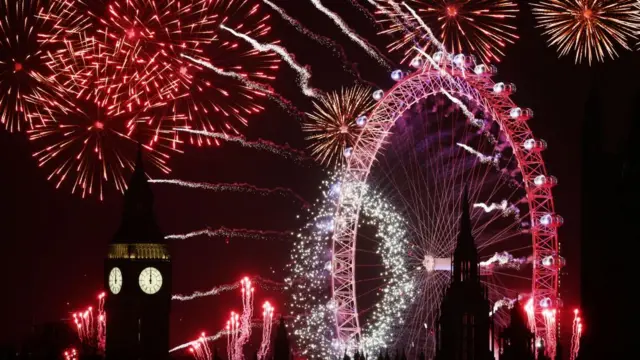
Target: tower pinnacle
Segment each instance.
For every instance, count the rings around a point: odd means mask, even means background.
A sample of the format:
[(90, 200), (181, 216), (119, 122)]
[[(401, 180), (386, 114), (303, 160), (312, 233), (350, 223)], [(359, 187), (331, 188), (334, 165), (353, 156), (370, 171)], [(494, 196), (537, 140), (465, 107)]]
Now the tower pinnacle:
[(461, 210), (460, 225), (457, 243), (454, 253), (453, 265), (454, 281), (464, 281), (468, 280), (473, 281), (478, 281), (478, 255), (474, 239), (472, 233), (472, 229), (470, 213), (470, 208), (468, 196), (468, 189), (465, 185), (461, 206)]
[(113, 242), (118, 243), (164, 243), (164, 238), (156, 222), (153, 208), (154, 198), (144, 170), (143, 157), (143, 146), (138, 142), (138, 152), (135, 167), (124, 195), (123, 215), (121, 225), (119, 229), (114, 237)]

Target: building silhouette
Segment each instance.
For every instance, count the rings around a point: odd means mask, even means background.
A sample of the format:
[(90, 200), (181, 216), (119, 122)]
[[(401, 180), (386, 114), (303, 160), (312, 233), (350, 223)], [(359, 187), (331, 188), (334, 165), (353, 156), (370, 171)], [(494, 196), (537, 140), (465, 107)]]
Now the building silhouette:
[(291, 346), (284, 319), (281, 317), (279, 322), (274, 341), (274, 345), (273, 360), (290, 360), (292, 356), (291, 351)]
[(499, 338), (500, 346), (500, 360), (535, 360), (535, 336), (530, 330), (527, 323), (527, 318), (524, 309), (518, 300), (514, 305), (510, 312), (511, 319), (508, 327), (503, 330)]
[(472, 233), (468, 196), (467, 189), (465, 188), (462, 201), (459, 233), (452, 263), (452, 281), (444, 296), (440, 310), (440, 316), (436, 330), (436, 360), (493, 360), (492, 321), (489, 315), (491, 309), (487, 295), (487, 291), (480, 281), (478, 253)]
[(140, 146), (134, 171), (124, 196), (124, 205), (121, 225), (109, 245), (108, 254), (105, 263), (105, 287), (108, 291), (105, 306), (107, 317), (106, 344), (106, 358), (110, 360), (159, 360), (168, 358), (169, 342), (169, 321), (172, 277), (170, 256), (163, 235), (156, 222), (153, 207), (153, 195), (143, 168), (142, 151)]

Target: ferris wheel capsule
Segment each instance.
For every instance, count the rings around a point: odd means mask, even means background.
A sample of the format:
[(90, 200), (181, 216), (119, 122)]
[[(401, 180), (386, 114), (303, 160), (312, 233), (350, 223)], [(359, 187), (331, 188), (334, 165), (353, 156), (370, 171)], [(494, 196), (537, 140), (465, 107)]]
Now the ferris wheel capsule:
[(410, 63), (411, 67), (415, 68), (419, 68), (423, 67), (424, 63), (424, 59), (420, 56), (416, 56)]
[(564, 224), (564, 220), (560, 215), (554, 214), (546, 214), (541, 217), (539, 221), (541, 225), (548, 227), (559, 227)]
[(397, 81), (399, 81), (403, 79), (404, 78), (404, 74), (402, 70), (396, 70), (392, 72), (391, 75), (392, 80)]
[(478, 64), (474, 69), (475, 74), (481, 76), (485, 76), (489, 77), (494, 75), (497, 74), (497, 68), (493, 65)]
[(367, 121), (367, 116), (363, 115), (356, 118), (356, 124), (361, 127), (365, 125)]
[(465, 63), (465, 55), (461, 53), (454, 56), (453, 61), (453, 63), (459, 67), (464, 67)]
[(524, 141), (523, 146), (527, 151), (535, 151), (537, 152), (545, 150), (547, 147), (547, 142), (543, 140), (528, 139)]
[(525, 121), (531, 119), (533, 116), (533, 110), (532, 110), (528, 108), (523, 109), (518, 107), (514, 108), (512, 108), (509, 112), (509, 116), (513, 119), (521, 121)]
[(566, 260), (562, 257), (558, 255), (551, 255), (542, 259), (542, 265), (548, 268), (561, 268), (565, 266), (566, 264)]
[(437, 51), (439, 52), (435, 52), (432, 57), (435, 62), (437, 63), (441, 63), (444, 59), (445, 55), (442, 51)]
[(534, 178), (534, 184), (538, 187), (552, 187), (558, 184), (558, 180), (555, 176), (551, 176), (539, 175)]
[(505, 95), (509, 95), (512, 94), (516, 92), (516, 88), (515, 84), (509, 83), (499, 82), (494, 85), (493, 90), (495, 94)]
[(372, 96), (374, 100), (378, 101), (382, 99), (384, 95), (384, 91), (382, 90), (377, 90), (373, 92)]

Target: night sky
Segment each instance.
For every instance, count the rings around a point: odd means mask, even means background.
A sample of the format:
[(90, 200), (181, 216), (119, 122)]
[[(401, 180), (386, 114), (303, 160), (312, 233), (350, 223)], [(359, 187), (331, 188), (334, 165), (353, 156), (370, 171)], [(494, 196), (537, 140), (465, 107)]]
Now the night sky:
[[(120, 223), (121, 196), (112, 190), (101, 203), (97, 198), (82, 199), (65, 189), (57, 190), (31, 156), (32, 149), (25, 136), (0, 130), (0, 271), (4, 282), (0, 305), (0, 342), (18, 340), (34, 325), (66, 318), (69, 312), (95, 304), (95, 297), (101, 290), (106, 246)], [(495, 80), (515, 83), (519, 90), (513, 97), (518, 105), (534, 109), (535, 117), (530, 123), (533, 133), (550, 144), (544, 156), (549, 173), (558, 177), (559, 185), (554, 190), (557, 211), (566, 221), (559, 233), (563, 254), (569, 262), (562, 280), (562, 294), (568, 307), (579, 303), (580, 181), (580, 143), (585, 99), (594, 82), (602, 95), (607, 124), (605, 136), (606, 146), (613, 151), (623, 147), (629, 136), (630, 113), (639, 105), (633, 102), (638, 93), (636, 82), (640, 77), (640, 53), (623, 52), (621, 58), (592, 66), (574, 64), (572, 57), (557, 58), (555, 50), (547, 47), (539, 29), (535, 29), (528, 3), (522, 2), (518, 22), (520, 40), (507, 48)], [(166, 234), (190, 232), (209, 226), (274, 230), (296, 230), (302, 223), (295, 216), (303, 211), (291, 198), (230, 193), (213, 193), (164, 185), (152, 185), (156, 195), (156, 210), (159, 223)], [(237, 281), (244, 275), (258, 275), (282, 281), (291, 242), (199, 238), (171, 243), (174, 260), (174, 293), (187, 293)], [(186, 154), (172, 158), (172, 178), (211, 182), (245, 182), (264, 187), (289, 186), (311, 202), (318, 194), (317, 189), (324, 176), (319, 168), (297, 165), (285, 159), (230, 144), (215, 148), (187, 148)], [(341, 64), (327, 49), (304, 37), (274, 15), (272, 19), (274, 33), (302, 64), (309, 64), (313, 73), (312, 85), (323, 90), (333, 90), (352, 83), (353, 79), (341, 70)], [(174, 305), (172, 316), (172, 345), (190, 340), (203, 330), (213, 333), (223, 326), (228, 311), (240, 308), (239, 294), (232, 292), (223, 295)], [(332, 37), (343, 44), (350, 59), (358, 64), (363, 77), (387, 89), (392, 85), (388, 73), (340, 33), (331, 21), (304, 0), (277, 1), (291, 14), (318, 33)], [(246, 133), (249, 138), (263, 138), (300, 148), (306, 146), (297, 120), (270, 102), (267, 112), (252, 120)], [(340, 14), (353, 28), (382, 50), (390, 37), (375, 35), (376, 29), (355, 9), (343, 0), (324, 0), (325, 4)], [(283, 63), (274, 87), (303, 111), (310, 110), (310, 101), (300, 94), (295, 83), (295, 74)], [(275, 299), (278, 309), (282, 308), (283, 295), (258, 290), (257, 300)]]

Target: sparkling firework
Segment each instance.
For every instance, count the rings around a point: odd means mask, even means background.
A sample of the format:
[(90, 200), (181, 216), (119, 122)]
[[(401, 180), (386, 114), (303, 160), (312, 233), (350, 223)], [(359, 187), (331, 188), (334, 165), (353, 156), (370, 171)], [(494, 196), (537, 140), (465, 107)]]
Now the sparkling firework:
[(499, 203), (492, 203), (488, 205), (484, 203), (479, 203), (473, 204), (473, 208), (482, 208), (486, 213), (490, 213), (496, 210), (502, 211), (503, 216), (519, 215), (520, 211), (518, 207), (512, 204), (509, 204), (507, 200), (503, 200)]
[(89, 306), (85, 311), (77, 312), (72, 314), (73, 321), (81, 343), (88, 348), (99, 353), (104, 353), (106, 344), (106, 314), (104, 310), (105, 292), (98, 295), (98, 307), (96, 312), (92, 306)]
[(269, 348), (271, 337), (272, 328), (273, 320), (274, 308), (268, 301), (263, 304), (263, 322), (262, 339), (260, 347), (257, 356), (258, 360), (262, 360), (266, 358)]
[(169, 184), (180, 186), (188, 188), (208, 190), (218, 192), (226, 191), (237, 192), (244, 192), (264, 196), (274, 194), (278, 194), (284, 196), (289, 196), (293, 197), (301, 203), (305, 207), (309, 205), (302, 197), (295, 193), (292, 189), (280, 187), (272, 188), (262, 188), (246, 183), (220, 183), (216, 184), (200, 182), (192, 182), (175, 179), (155, 179), (153, 180), (149, 180), (150, 183)]
[(559, 56), (563, 56), (575, 50), (575, 62), (580, 63), (586, 58), (590, 65), (594, 58), (602, 63), (606, 55), (613, 59), (618, 56), (617, 47), (631, 51), (631, 42), (637, 40), (640, 27), (640, 10), (637, 6), (637, 0), (618, 0), (614, 1), (602, 0), (545, 0), (532, 3), (534, 14), (538, 22), (538, 26), (545, 30), (543, 34), (549, 36), (548, 44), (557, 47)]
[(407, 0), (406, 5), (416, 9), (418, 19), (408, 14), (398, 14), (398, 4), (392, 0), (378, 1), (378, 5), (383, 11), (377, 11), (385, 16), (380, 20), (387, 28), (384, 33), (397, 34), (400, 38), (388, 46), (389, 51), (399, 51), (403, 53), (402, 63), (413, 58), (413, 47), (418, 46), (424, 49), (429, 47), (431, 40), (429, 35), (419, 23), (425, 23), (439, 30), (437, 35), (450, 53), (459, 53), (463, 52), (478, 55), (485, 63), (499, 61), (504, 55), (503, 48), (518, 39), (514, 22), (518, 9), (516, 2), (507, 0)]
[(212, 355), (211, 351), (207, 342), (207, 338), (204, 331), (197, 340), (193, 342), (189, 349), (189, 350), (196, 360), (212, 360)]
[(184, 301), (188, 301), (204, 297), (214, 296), (219, 294), (225, 292), (237, 289), (241, 285), (236, 282), (236, 283), (218, 286), (211, 289), (205, 292), (197, 291), (192, 294), (188, 295), (177, 294), (172, 296), (172, 300)]
[(556, 321), (557, 311), (556, 309), (546, 309), (542, 311), (545, 320), (546, 332), (547, 336), (545, 340), (545, 345), (547, 352), (547, 356), (552, 359), (555, 359), (557, 341), (556, 337), (557, 329), (557, 325)]
[(495, 165), (497, 165), (499, 158), (498, 156), (488, 156), (481, 153), (476, 150), (465, 144), (457, 143), (457, 145), (465, 150), (470, 153), (476, 156), (481, 163), (491, 163)]
[(236, 356), (233, 360), (244, 360), (243, 349), (251, 336), (254, 299), (254, 289), (251, 281), (247, 276), (241, 280), (242, 298), (243, 308), (242, 315), (240, 318), (238, 330), (239, 334), (235, 343), (235, 351)]
[[(188, 348), (200, 342), (200, 337), (199, 339), (182, 344), (175, 347), (169, 350), (169, 353), (173, 353), (173, 352)], [(229, 334), (229, 331), (225, 329), (226, 330), (221, 330), (214, 335), (210, 336), (204, 338), (204, 341), (208, 342), (212, 342), (219, 339), (224, 336)]]
[[(319, 101), (314, 102), (315, 111), (308, 114), (309, 121), (305, 122), (302, 126), (303, 131), (309, 134), (306, 139), (311, 141), (310, 149), (312, 154), (319, 163), (329, 166), (341, 164), (344, 159), (343, 155), (346, 148), (353, 145), (358, 134), (358, 128), (364, 124), (357, 124), (357, 118), (367, 113), (375, 105), (369, 88), (362, 86), (356, 86), (351, 88), (343, 89), (339, 92), (326, 93)], [(366, 121), (364, 117), (359, 120)]]
[(231, 142), (237, 143), (244, 147), (265, 151), (272, 153), (285, 158), (290, 159), (296, 162), (303, 162), (307, 160), (307, 158), (304, 153), (289, 146), (276, 144), (270, 141), (264, 140), (250, 141), (242, 136), (234, 136), (223, 133), (218, 133), (186, 129), (177, 129), (178, 131), (196, 134), (206, 137)]
[(320, 11), (327, 15), (341, 30), (344, 34), (361, 47), (361, 48), (381, 65), (387, 69), (391, 69), (389, 65), (390, 61), (386, 60), (374, 47), (354, 32), (338, 15), (327, 8), (322, 4), (320, 0), (311, 0), (312, 4)]
[(167, 235), (165, 238), (171, 240), (184, 240), (205, 235), (211, 238), (224, 237), (228, 239), (233, 238), (241, 238), (257, 240), (264, 240), (281, 239), (289, 237), (291, 233), (285, 232), (242, 229), (230, 229), (222, 227), (214, 230), (209, 228), (184, 234)]
[(63, 356), (64, 360), (78, 360), (78, 354), (75, 348), (71, 348), (64, 351)]
[(579, 353), (582, 334), (583, 328), (581, 317), (579, 315), (579, 310), (575, 308), (574, 313), (574, 318), (572, 326), (572, 332), (570, 354), (570, 360), (575, 360)]
[(317, 92), (309, 84), (311, 78), (311, 74), (307, 68), (298, 64), (293, 57), (287, 50), (280, 46), (272, 44), (262, 44), (247, 34), (239, 32), (224, 25), (220, 25), (222, 29), (226, 30), (235, 36), (244, 40), (250, 44), (258, 51), (262, 53), (265, 52), (274, 52), (290, 65), (291, 68), (297, 72), (298, 76), (298, 83), (302, 91), (306, 96), (313, 97), (317, 97)]
[[(119, 192), (125, 192), (127, 173), (132, 172), (139, 146), (132, 136), (141, 124), (146, 125), (154, 122), (154, 117), (142, 114), (123, 113), (108, 115), (107, 110), (91, 102), (76, 101), (73, 108), (61, 108), (38, 99), (37, 103), (43, 107), (34, 115), (41, 124), (28, 131), (29, 139), (40, 149), (33, 153), (39, 166), (52, 168), (47, 179), (56, 181), (56, 187), (60, 187), (66, 180), (72, 183), (71, 193), (79, 192), (83, 197), (96, 193), (102, 201), (106, 183), (111, 181)], [(149, 164), (166, 174), (170, 172), (167, 162), (170, 155), (153, 147), (155, 139), (163, 140), (155, 136), (142, 146), (147, 150), (143, 152)]]
[(33, 128), (32, 118), (30, 114), (34, 109), (33, 105), (26, 101), (25, 97), (34, 96), (54, 101), (59, 95), (54, 88), (50, 88), (42, 81), (44, 76), (49, 76), (51, 72), (48, 66), (52, 55), (61, 44), (47, 41), (41, 38), (43, 34), (51, 30), (36, 14), (44, 9), (39, 0), (0, 0), (0, 61), (0, 122), (9, 132), (20, 131), (25, 127)]

